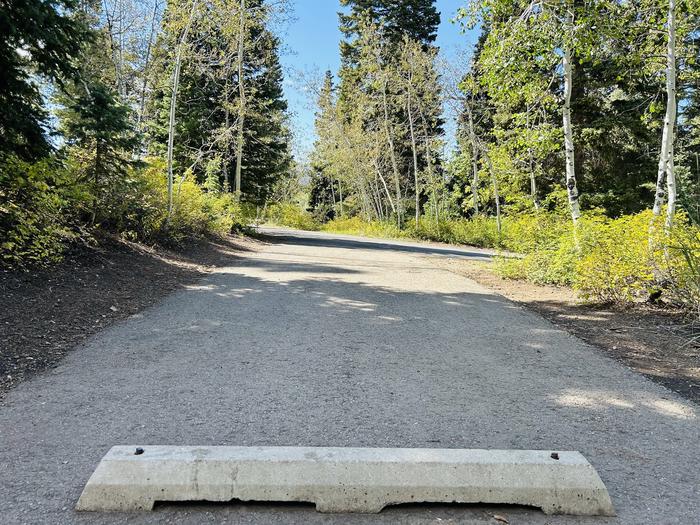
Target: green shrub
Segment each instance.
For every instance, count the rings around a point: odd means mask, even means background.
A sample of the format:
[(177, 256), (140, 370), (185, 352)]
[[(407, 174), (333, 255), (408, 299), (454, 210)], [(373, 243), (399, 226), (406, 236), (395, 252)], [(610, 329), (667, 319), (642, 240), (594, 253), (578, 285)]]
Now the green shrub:
[(487, 248), (494, 248), (523, 253), (534, 251), (535, 247), (545, 244), (555, 245), (561, 233), (566, 230), (568, 223), (558, 217), (542, 213), (541, 214), (515, 217), (505, 217), (502, 222), (502, 230), (499, 235), (496, 219), (492, 217), (480, 216), (469, 219), (437, 221), (425, 218), (416, 225), (414, 221), (409, 221), (401, 231), (394, 223), (377, 221), (367, 222), (357, 216), (330, 221), (322, 226), (323, 231), (361, 235), (375, 237), (406, 238), (466, 245)]
[(0, 159), (0, 253), (3, 266), (18, 268), (55, 262), (60, 259), (69, 241), (75, 237), (74, 230), (69, 226), (73, 205), (80, 195), (77, 191), (71, 191), (68, 175), (58, 163), (47, 160), (32, 164), (11, 157)]
[(320, 226), (307, 211), (303, 210), (300, 206), (292, 203), (279, 203), (268, 206), (266, 211), (265, 218), (267, 221), (280, 226), (285, 226), (297, 229), (313, 231), (318, 230)]
[(486, 248), (502, 248), (502, 236), (498, 232), (496, 220), (493, 218), (479, 216), (469, 220), (451, 221), (449, 228), (451, 232), (451, 237), (445, 241), (449, 242)]
[(569, 233), (571, 228), (571, 223), (569, 218), (545, 212), (538, 212), (522, 215), (504, 217), (503, 224), (501, 242), (502, 247), (510, 251), (523, 254), (527, 254), (542, 249), (556, 249), (561, 238)]
[(572, 278), (574, 288), (578, 290), (583, 298), (602, 302), (619, 303), (630, 302), (647, 296), (654, 285), (657, 255), (650, 248), (649, 239), (650, 225), (652, 217), (650, 212), (644, 212), (636, 215), (624, 216), (618, 219), (590, 222), (582, 221), (579, 229), (586, 234)]
[(120, 211), (120, 232), (128, 239), (179, 245), (192, 238), (199, 238), (209, 235), (225, 235), (241, 226), (242, 211), (233, 194), (214, 191), (206, 192), (189, 173), (181, 180), (176, 180), (173, 199), (173, 213), (168, 222), (167, 209), (168, 205), (167, 184), (165, 165), (163, 159), (148, 159), (147, 166), (133, 171), (130, 175), (132, 192), (123, 199), (123, 207)]
[(690, 225), (685, 217), (677, 222), (667, 246), (665, 257), (667, 261), (666, 270), (667, 277), (666, 282), (666, 289), (670, 297), (675, 303), (695, 313), (700, 319), (700, 225)]
[(360, 235), (370, 237), (399, 238), (403, 236), (402, 233), (395, 224), (379, 221), (373, 221), (371, 222), (365, 221), (358, 215), (353, 217), (336, 219), (327, 223), (322, 226), (322, 230), (335, 233), (341, 233), (355, 235)]
[(655, 226), (651, 228), (653, 217), (650, 210), (639, 214), (610, 219), (594, 214), (585, 215), (578, 223), (575, 237), (571, 224), (564, 228), (554, 223), (555, 234), (528, 239), (527, 228), (522, 233), (522, 244), (534, 248), (522, 258), (497, 258), (495, 269), (502, 277), (517, 279), (526, 279), (536, 283), (572, 286), (585, 299), (597, 302), (624, 304), (646, 299), (653, 293), (660, 292), (668, 302), (689, 309), (700, 310), (700, 229), (691, 225), (683, 215), (679, 213), (673, 232), (665, 232), (662, 218), (657, 218)]

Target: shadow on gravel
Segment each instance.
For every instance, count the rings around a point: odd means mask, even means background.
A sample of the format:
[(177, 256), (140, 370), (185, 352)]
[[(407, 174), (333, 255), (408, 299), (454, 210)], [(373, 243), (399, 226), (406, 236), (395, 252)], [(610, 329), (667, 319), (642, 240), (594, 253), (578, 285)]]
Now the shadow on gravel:
[(294, 273), (341, 274), (358, 274), (362, 272), (350, 268), (336, 265), (326, 264), (320, 264), (302, 263), (283, 261), (260, 260), (248, 261), (244, 260), (240, 263), (236, 264), (236, 268), (241, 268), (250, 267), (261, 268), (268, 272), (281, 273), (290, 272)]
[(374, 239), (358, 240), (339, 238), (330, 238), (296, 235), (288, 233), (261, 233), (260, 238), (274, 244), (285, 244), (325, 248), (338, 248), (372, 250), (390, 251), (423, 255), (447, 256), (483, 260), (490, 260), (493, 255), (475, 251), (471, 251), (467, 248), (461, 249), (433, 246), (426, 246), (402, 244), (386, 242)]
[[(410, 367), (434, 366), (430, 359), (453, 360), (456, 367), (465, 367), (463, 360), (475, 359), (463, 381), (473, 375), (480, 384), (480, 391), (470, 390), (474, 402), (489, 406), (493, 398), (503, 396), (501, 382), (525, 385), (533, 392), (538, 391), (552, 410), (583, 412), (617, 417), (623, 413), (653, 412), (658, 417), (694, 421), (697, 417), (693, 406), (661, 396), (626, 390), (624, 385), (611, 383), (607, 377), (586, 373), (586, 365), (561, 344), (569, 335), (552, 325), (536, 323), (520, 316), (522, 309), (506, 299), (488, 294), (398, 290), (363, 282), (350, 282), (329, 274), (364, 273), (339, 266), (291, 262), (255, 260), (234, 266), (224, 279), (232, 285), (217, 284), (214, 279), (189, 291), (207, 295), (207, 315), (197, 323), (174, 327), (174, 331), (182, 333), (224, 332), (233, 319), (221, 318), (217, 312), (228, 312), (233, 308), (252, 311), (272, 305), (285, 313), (280, 317), (293, 326), (302, 319), (311, 319), (320, 326), (332, 326), (336, 323), (373, 338), (370, 347), (356, 348), (350, 340), (341, 379), (351, 379), (369, 361), (390, 359), (410, 364), (401, 380), (413, 377)], [(306, 361), (312, 358), (314, 350), (323, 353), (330, 351), (323, 334), (317, 334), (318, 347), (283, 346), (286, 350), (277, 349), (285, 358)], [(441, 379), (424, 380), (418, 369), (418, 379), (429, 393)], [(601, 354), (590, 354), (594, 366), (600, 366)], [(499, 376), (492, 381), (484, 377), (485, 369)], [(463, 338), (464, 351), (454, 345), (454, 340)], [(445, 319), (456, 321), (448, 325), (430, 321)], [(276, 315), (260, 315), (272, 323)], [(413, 339), (410, 349), (402, 345), (407, 339)], [(254, 333), (259, 333), (260, 327), (246, 326)], [(416, 346), (424, 348), (424, 353), (416, 354)], [(475, 351), (468, 349), (473, 345), (485, 349)], [(316, 375), (330, 372), (313, 370)], [(287, 274), (280, 282), (278, 274)]]

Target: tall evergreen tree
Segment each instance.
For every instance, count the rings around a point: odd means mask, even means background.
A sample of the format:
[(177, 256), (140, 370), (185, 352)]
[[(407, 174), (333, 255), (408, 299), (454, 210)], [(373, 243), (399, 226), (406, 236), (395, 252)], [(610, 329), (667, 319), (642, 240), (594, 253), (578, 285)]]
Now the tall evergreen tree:
[(331, 71), (327, 71), (324, 78), (324, 82), (317, 101), (318, 107), (315, 120), (315, 130), (317, 138), (311, 160), (312, 171), (310, 184), (309, 207), (321, 221), (333, 220), (336, 216), (335, 209), (337, 189), (333, 174), (334, 170), (333, 153), (337, 148), (335, 128), (337, 123), (334, 93), (333, 76)]
[(79, 16), (85, 27), (92, 28), (94, 37), (83, 43), (78, 62), (78, 79), (65, 83), (55, 99), (60, 106), (57, 112), (61, 132), (68, 146), (69, 154), (78, 175), (86, 184), (91, 195), (90, 212), (90, 221), (94, 223), (104, 218), (117, 219), (109, 207), (119, 207), (118, 193), (125, 182), (127, 169), (132, 163), (132, 153), (137, 143), (129, 108), (120, 102), (114, 71), (110, 66), (108, 34), (99, 28), (100, 4), (84, 2)]
[(41, 81), (59, 82), (76, 75), (76, 59), (80, 51), (83, 40), (90, 37), (88, 31), (73, 14), (78, 5), (77, 0), (25, 0), (21, 2), (2, 2), (0, 9), (0, 101), (0, 154), (15, 154), (25, 159), (34, 159), (46, 154), (50, 149), (47, 133), (47, 115), (41, 91)]
[(363, 20), (382, 26), (386, 37), (395, 43), (399, 43), (405, 36), (426, 46), (433, 44), (437, 37), (437, 29), (440, 23), (440, 14), (437, 10), (434, 0), (406, 0), (398, 2), (394, 0), (341, 0), (341, 5), (349, 9), (349, 13), (339, 13), (340, 28), (346, 39), (341, 45), (342, 59), (347, 62), (354, 62), (356, 53), (351, 40), (358, 35), (359, 24)]

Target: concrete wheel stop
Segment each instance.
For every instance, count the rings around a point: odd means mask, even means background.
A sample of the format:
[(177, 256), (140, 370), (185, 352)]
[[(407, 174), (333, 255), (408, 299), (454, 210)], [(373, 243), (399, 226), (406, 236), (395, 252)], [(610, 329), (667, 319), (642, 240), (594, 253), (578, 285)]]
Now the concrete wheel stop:
[(332, 513), (378, 513), (386, 506), (404, 503), (454, 503), (513, 504), (537, 507), (547, 514), (600, 515), (612, 517), (615, 513), (607, 489), (591, 464), (578, 452), (446, 449), (378, 449), (356, 448), (254, 447), (117, 446), (112, 448), (101, 461), (85, 487), (76, 508), (83, 511), (151, 511), (156, 502), (221, 502), (238, 501), (315, 503), (317, 511)]

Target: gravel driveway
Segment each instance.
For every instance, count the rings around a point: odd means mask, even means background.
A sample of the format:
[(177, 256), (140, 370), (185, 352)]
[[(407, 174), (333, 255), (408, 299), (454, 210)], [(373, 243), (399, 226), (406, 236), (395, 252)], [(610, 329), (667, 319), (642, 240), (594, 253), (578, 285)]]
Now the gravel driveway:
[[(475, 524), (498, 523), (492, 515), (504, 516), (513, 524), (700, 524), (700, 427), (697, 407), (619, 364), (537, 316), (488, 291), (468, 279), (438, 268), (433, 257), (487, 258), (487, 252), (287, 231), (270, 231), (272, 242), (166, 298), (160, 305), (100, 333), (50, 372), (15, 387), (0, 405), (0, 524), (212, 523), (452, 523)], [(79, 514), (72, 510), (84, 484), (103, 455), (114, 444), (348, 446), (549, 449), (579, 450), (593, 463), (606, 484), (619, 514), (617, 518), (547, 517), (538, 510), (473, 506), (412, 506), (391, 508), (376, 516), (336, 516), (316, 514), (312, 507), (291, 505), (162, 505), (152, 514)]]

